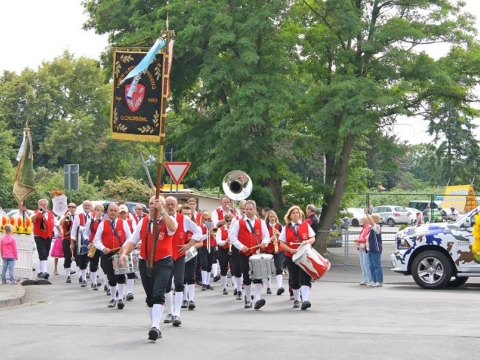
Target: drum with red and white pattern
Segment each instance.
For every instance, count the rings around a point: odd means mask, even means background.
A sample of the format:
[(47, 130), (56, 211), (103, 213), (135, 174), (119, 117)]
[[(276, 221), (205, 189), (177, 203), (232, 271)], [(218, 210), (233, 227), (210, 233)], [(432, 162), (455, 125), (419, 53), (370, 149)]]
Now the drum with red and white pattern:
[(293, 262), (300, 267), (315, 280), (319, 279), (329, 270), (331, 265), (329, 261), (322, 256), (309, 244), (302, 244), (292, 258)]

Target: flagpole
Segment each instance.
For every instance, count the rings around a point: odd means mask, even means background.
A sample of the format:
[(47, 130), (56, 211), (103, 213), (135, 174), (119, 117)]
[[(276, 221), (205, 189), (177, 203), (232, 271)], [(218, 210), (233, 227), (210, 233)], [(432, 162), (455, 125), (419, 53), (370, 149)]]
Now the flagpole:
[[(162, 180), (165, 139), (166, 115), (167, 89), (167, 85), (169, 81), (168, 67), (169, 61), (169, 47), (168, 45), (171, 40), (171, 38), (174, 34), (174, 30), (167, 30), (162, 32), (162, 36), (166, 38), (165, 54), (163, 58), (163, 73), (162, 96), (159, 142), (159, 152), (157, 168), (157, 176), (156, 183), (155, 198), (159, 199), (162, 184)], [(155, 208), (153, 216), (153, 230), (152, 247), (147, 266), (147, 276), (152, 276), (153, 272), (154, 259), (157, 241), (158, 241), (159, 230), (157, 222), (158, 216), (158, 209)]]

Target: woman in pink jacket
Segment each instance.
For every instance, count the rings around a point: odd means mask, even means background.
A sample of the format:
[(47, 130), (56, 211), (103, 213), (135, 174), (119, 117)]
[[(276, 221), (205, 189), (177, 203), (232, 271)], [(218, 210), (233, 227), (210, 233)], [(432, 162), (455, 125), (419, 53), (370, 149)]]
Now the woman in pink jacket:
[(16, 239), (12, 236), (13, 232), (13, 227), (9, 224), (4, 227), (5, 234), (0, 241), (0, 254), (3, 262), (2, 277), (2, 284), (6, 284), (6, 273), (8, 267), (10, 278), (10, 284), (14, 285), (16, 282), (14, 276), (14, 269), (15, 261), (18, 260), (18, 255)]

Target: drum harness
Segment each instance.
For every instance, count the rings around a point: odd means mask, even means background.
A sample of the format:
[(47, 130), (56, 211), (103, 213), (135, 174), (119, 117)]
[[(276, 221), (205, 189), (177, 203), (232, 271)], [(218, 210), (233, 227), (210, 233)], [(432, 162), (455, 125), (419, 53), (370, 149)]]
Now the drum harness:
[[(257, 247), (258, 247), (260, 242), (259, 241), (255, 232), (254, 231), (253, 227), (250, 221), (251, 220), (247, 218), (245, 221), (248, 225), (252, 234), (253, 234), (256, 244)], [(257, 252), (259, 252), (259, 249), (257, 248)]]
[(120, 237), (116, 231), (114, 224), (115, 220), (110, 220), (109, 222), (112, 230), (118, 241), (120, 246), (116, 250), (114, 253), (112, 248), (112, 256), (117, 252), (120, 250), (123, 245), (122, 241), (121, 241)]
[[(302, 242), (298, 235), (297, 228), (290, 223), (288, 226), (290, 228), (291, 228), (296, 238), (298, 243), (302, 243)], [(296, 224), (296, 225), (300, 226), (297, 224)]]

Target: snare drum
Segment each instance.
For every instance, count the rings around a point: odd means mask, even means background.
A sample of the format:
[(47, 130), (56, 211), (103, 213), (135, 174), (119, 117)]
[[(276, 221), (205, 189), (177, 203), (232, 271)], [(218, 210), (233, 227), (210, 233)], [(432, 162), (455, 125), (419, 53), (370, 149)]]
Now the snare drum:
[(120, 267), (119, 260), (122, 253), (118, 252), (112, 256), (112, 260), (114, 272), (115, 275), (119, 275), (133, 273), (138, 271), (139, 257), (138, 251), (133, 251), (127, 255), (127, 259), (124, 263), (124, 267)]
[(197, 256), (198, 252), (196, 247), (194, 245), (185, 252), (185, 263), (189, 261), (195, 257)]
[(292, 258), (293, 262), (297, 265), (315, 280), (319, 279), (329, 270), (331, 265), (329, 261), (322, 256), (309, 244), (304, 244), (299, 247), (297, 251)]
[(89, 245), (88, 237), (85, 236), (85, 227), (81, 225), (78, 228), (77, 233), (77, 237), (76, 241), (77, 247), (77, 251), (78, 255), (84, 255), (88, 254), (88, 243)]
[(252, 279), (261, 279), (269, 277), (275, 277), (275, 268), (273, 255), (269, 254), (256, 254), (249, 257), (249, 263), (250, 275)]

